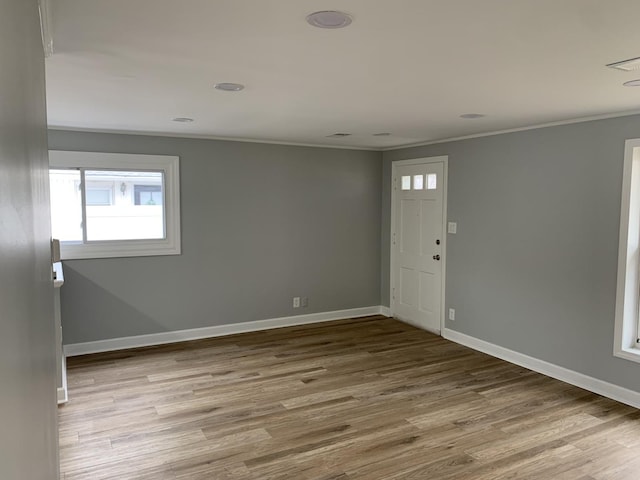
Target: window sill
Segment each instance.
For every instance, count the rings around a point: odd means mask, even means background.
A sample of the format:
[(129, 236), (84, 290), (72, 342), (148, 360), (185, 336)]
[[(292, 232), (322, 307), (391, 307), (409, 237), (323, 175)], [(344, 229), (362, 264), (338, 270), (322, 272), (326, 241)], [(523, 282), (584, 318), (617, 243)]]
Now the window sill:
[(627, 348), (618, 349), (614, 352), (614, 356), (620, 358), (635, 362), (640, 363), (640, 348), (631, 347)]
[(177, 255), (181, 254), (180, 242), (176, 241), (172, 242), (166, 240), (162, 241), (118, 241), (113, 243), (109, 242), (90, 244), (60, 244), (60, 254), (62, 260), (88, 259), (130, 257), (154, 256)]

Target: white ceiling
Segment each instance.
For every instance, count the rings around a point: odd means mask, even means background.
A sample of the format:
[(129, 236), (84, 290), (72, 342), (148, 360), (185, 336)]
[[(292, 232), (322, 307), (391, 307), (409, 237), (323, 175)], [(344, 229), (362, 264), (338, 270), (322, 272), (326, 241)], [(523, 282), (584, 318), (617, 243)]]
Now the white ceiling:
[[(53, 0), (54, 54), (46, 60), (49, 123), (52, 127), (145, 132), (311, 144), (384, 148), (640, 109), (640, 88), (623, 87), (622, 82), (640, 77), (640, 71), (624, 73), (604, 67), (608, 63), (640, 56), (639, 0), (135, 0), (134, 0)], [(354, 24), (342, 30), (326, 30), (309, 27), (304, 18), (313, 11), (337, 9), (353, 15)], [(242, 92), (224, 92), (213, 89), (216, 82), (238, 82), (247, 86)], [(459, 118), (464, 113), (483, 113), (486, 117), (472, 121)], [(173, 122), (173, 117), (194, 117), (190, 125)], [(349, 132), (350, 138), (325, 138), (336, 132)], [(391, 132), (387, 137), (372, 137), (372, 133)]]

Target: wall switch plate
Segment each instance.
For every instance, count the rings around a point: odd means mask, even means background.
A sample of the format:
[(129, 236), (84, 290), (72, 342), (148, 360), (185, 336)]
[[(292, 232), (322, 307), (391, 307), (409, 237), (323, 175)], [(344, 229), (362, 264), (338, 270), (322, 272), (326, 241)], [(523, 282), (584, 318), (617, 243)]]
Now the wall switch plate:
[(300, 306), (300, 297), (293, 297), (293, 308), (299, 308)]
[(305, 308), (308, 307), (308, 297), (302, 297), (301, 300), (301, 307)]
[(456, 234), (457, 232), (457, 223), (455, 222), (448, 222), (447, 231), (450, 234)]
[(455, 321), (455, 309), (453, 308), (449, 308), (448, 315), (449, 320), (454, 321)]

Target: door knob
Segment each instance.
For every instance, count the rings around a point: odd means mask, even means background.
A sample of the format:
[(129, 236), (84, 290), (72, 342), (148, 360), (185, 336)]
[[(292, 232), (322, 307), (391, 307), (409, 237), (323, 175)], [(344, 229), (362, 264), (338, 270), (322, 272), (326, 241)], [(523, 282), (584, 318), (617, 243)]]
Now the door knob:
[(434, 254), (433, 259), (439, 261), (440, 259), (440, 255), (438, 254), (436, 255), (435, 256)]

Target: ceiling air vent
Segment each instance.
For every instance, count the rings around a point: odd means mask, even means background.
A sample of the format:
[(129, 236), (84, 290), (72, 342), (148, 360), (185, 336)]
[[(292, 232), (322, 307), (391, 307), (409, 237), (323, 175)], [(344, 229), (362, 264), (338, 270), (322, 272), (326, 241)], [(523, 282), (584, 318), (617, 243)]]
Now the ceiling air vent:
[(605, 66), (616, 69), (623, 71), (629, 71), (640, 70), (640, 57), (635, 58), (612, 63)]
[(347, 137), (351, 135), (350, 133), (342, 133), (338, 132), (327, 136), (326, 138), (334, 138)]

